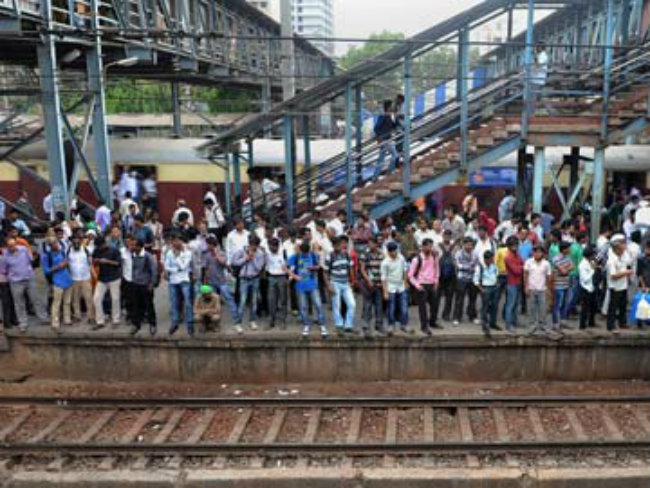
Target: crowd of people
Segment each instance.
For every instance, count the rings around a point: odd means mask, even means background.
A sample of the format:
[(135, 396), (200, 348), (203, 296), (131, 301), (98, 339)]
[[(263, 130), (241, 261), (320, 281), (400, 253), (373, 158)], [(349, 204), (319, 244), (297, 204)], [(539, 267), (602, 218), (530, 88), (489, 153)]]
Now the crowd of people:
[[(159, 321), (154, 298), (166, 286), (169, 296), (170, 336), (183, 324), (191, 337), (197, 329), (217, 332), (288, 328), (296, 315), (302, 336), (309, 337), (315, 323), (321, 336), (359, 334), (369, 338), (399, 333), (432, 336), (436, 329), (470, 323), (488, 337), (498, 330), (562, 337), (565, 329), (597, 327), (600, 314), (605, 317), (606, 329), (614, 333), (629, 326), (643, 328), (646, 321), (630, 319), (628, 303), (650, 289), (650, 245), (634, 218), (638, 210), (650, 203), (637, 192), (616, 196), (597, 240), (591, 242), (586, 218), (580, 211), (564, 221), (548, 213), (516, 212), (516, 199), (509, 190), (499, 204), (497, 219), (487, 216), (476, 196), (468, 193), (461, 206), (447, 205), (442, 216), (417, 214), (412, 222), (387, 217), (379, 222), (362, 213), (350, 224), (343, 210), (327, 221), (316, 210), (307, 226), (298, 229), (275, 224), (260, 210), (250, 224), (239, 218), (229, 223), (213, 190), (206, 193), (202, 210), (196, 214), (180, 199), (170, 222), (163, 224), (147, 199), (138, 198), (125, 188), (113, 211), (103, 202), (96, 210), (78, 209), (69, 219), (57, 212), (44, 237), (35, 240), (28, 223), (14, 206), (3, 215), (0, 260), (0, 311), (4, 327), (16, 326), (23, 331), (36, 319), (58, 331), (78, 321), (95, 330), (126, 325), (134, 336), (147, 324), (151, 335), (157, 334)], [(222, 306), (228, 309), (229, 320), (222, 321)], [(42, 281), (49, 293), (41, 292)]]

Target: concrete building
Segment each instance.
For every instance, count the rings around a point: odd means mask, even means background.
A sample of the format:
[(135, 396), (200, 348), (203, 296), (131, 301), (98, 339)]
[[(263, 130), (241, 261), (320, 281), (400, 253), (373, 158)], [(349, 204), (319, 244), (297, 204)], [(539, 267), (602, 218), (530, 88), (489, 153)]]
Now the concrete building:
[[(321, 38), (325, 39), (334, 37), (334, 0), (293, 0), (292, 13), (292, 20), (294, 32), (302, 36), (310, 38)], [(248, 2), (276, 20), (280, 20), (280, 0), (248, 0)], [(310, 39), (311, 43), (328, 54), (333, 55), (335, 47), (333, 42)]]

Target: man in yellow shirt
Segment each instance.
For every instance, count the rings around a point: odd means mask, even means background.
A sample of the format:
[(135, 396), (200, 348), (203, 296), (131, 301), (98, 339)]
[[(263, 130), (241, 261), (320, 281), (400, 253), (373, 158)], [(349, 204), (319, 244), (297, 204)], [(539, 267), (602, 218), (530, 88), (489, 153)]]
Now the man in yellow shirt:
[[(497, 310), (498, 310), (501, 297), (505, 292), (507, 284), (507, 271), (505, 263), (505, 259), (508, 253), (508, 248), (501, 242), (495, 254), (495, 261), (498, 271), (497, 289), (498, 288), (496, 304)], [(503, 307), (502, 316), (503, 320), (505, 320), (505, 306)]]

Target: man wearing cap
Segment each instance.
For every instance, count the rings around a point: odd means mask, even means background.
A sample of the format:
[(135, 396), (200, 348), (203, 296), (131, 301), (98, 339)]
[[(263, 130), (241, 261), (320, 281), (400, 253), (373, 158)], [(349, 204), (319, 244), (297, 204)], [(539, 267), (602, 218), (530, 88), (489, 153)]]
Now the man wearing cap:
[[(607, 313), (607, 331), (616, 332), (619, 328), (627, 328), (626, 311), (627, 313), (627, 291), (630, 277), (634, 274), (634, 270), (627, 259), (625, 259), (626, 243), (625, 237), (621, 234), (617, 234), (612, 237), (611, 242), (611, 251), (608, 258), (606, 270), (607, 274), (607, 283), (610, 295)], [(616, 323), (618, 320), (618, 327)]]
[(406, 330), (408, 326), (408, 278), (407, 274), (408, 268), (407, 262), (402, 254), (398, 252), (398, 245), (394, 242), (390, 242), (387, 246), (387, 256), (382, 260), (380, 269), (384, 299), (388, 302), (388, 336), (393, 335), (396, 321), (399, 321), (402, 329)]
[(491, 329), (498, 329), (496, 324), (498, 288), (497, 289), (498, 274), (498, 270), (494, 262), (494, 253), (490, 250), (485, 250), (481, 261), (476, 267), (473, 280), (475, 285), (481, 294), (482, 300), (481, 321), (484, 334), (488, 339), (491, 335)]
[(202, 285), (200, 289), (200, 294), (196, 299), (194, 305), (194, 314), (195, 318), (202, 326), (204, 332), (213, 332), (220, 327), (220, 313), (221, 309), (219, 296), (215, 294), (213, 288), (208, 285)]

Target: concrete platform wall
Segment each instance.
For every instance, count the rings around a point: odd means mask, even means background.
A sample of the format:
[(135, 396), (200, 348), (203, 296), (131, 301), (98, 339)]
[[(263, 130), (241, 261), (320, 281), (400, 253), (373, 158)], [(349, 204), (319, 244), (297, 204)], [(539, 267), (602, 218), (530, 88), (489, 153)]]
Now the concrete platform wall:
[(6, 352), (0, 353), (0, 367), (5, 371), (28, 372), (39, 378), (78, 380), (151, 381), (193, 381), (240, 383), (316, 382), (414, 380), (505, 381), (650, 380), (650, 341), (641, 338), (575, 339), (558, 343), (524, 338), (507, 338), (489, 341), (481, 339), (407, 340), (395, 339), (388, 341), (337, 340), (302, 342), (298, 340), (269, 341), (260, 339), (201, 341), (133, 340), (70, 337), (58, 338), (10, 337)]

